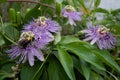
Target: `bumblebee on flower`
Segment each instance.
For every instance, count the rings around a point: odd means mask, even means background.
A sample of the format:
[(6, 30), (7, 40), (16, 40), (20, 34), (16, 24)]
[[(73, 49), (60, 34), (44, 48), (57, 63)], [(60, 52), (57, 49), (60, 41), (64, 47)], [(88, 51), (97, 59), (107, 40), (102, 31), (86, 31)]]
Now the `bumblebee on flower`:
[[(22, 33), (18, 42), (18, 45), (12, 45), (12, 48), (11, 49), (6, 52), (8, 52), (11, 59), (14, 59), (20, 56), (19, 62), (17, 63), (25, 63), (27, 60), (28, 59), (30, 65), (33, 66), (34, 64), (34, 57), (36, 56), (40, 61), (44, 61), (44, 57), (42, 53), (38, 47), (36, 47), (36, 44), (33, 44), (37, 41), (34, 39), (35, 36), (33, 32), (29, 31), (25, 32)], [(40, 43), (39, 45), (41, 45)]]

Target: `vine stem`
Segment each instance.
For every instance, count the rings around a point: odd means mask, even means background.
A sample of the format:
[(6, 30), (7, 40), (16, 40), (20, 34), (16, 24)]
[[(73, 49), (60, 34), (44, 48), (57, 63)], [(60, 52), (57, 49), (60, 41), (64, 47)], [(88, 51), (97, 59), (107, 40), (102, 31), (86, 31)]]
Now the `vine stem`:
[(3, 23), (4, 25), (1, 15), (0, 17), (1, 26), (1, 30), (0, 34), (2, 34), (5, 38), (11, 42), (16, 45), (19, 45), (17, 43), (12, 40), (7, 36), (6, 37), (5, 33), (3, 26)]
[(0, 16), (1, 28), (2, 33), (4, 33), (3, 25), (3, 21), (1, 16)]
[(26, 2), (39, 4), (50, 8), (55, 9), (55, 8), (49, 5), (44, 3), (31, 0), (7, 0), (7, 2)]
[(46, 62), (51, 52), (49, 53), (48, 53), (45, 59), (45, 60), (41, 65), (33, 77), (32, 80), (34, 80), (34, 79), (42, 68), (43, 66)]

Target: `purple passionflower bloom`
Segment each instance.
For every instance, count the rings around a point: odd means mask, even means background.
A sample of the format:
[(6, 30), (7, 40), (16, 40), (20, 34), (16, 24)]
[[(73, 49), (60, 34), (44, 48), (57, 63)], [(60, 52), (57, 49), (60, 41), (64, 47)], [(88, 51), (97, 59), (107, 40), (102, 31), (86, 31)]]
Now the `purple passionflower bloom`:
[(28, 60), (31, 66), (35, 65), (34, 64), (34, 56), (36, 56), (39, 60), (43, 61), (44, 59), (44, 57), (41, 51), (43, 49), (45, 49), (46, 45), (50, 43), (50, 42), (54, 40), (54, 37), (52, 33), (56, 33), (56, 34), (60, 32), (61, 30), (61, 26), (59, 26), (59, 24), (54, 21), (53, 21), (50, 19), (48, 19), (44, 17), (39, 17), (38, 19), (34, 19), (34, 21), (30, 22), (28, 25), (24, 26), (24, 30), (23, 28), (22, 33), (18, 42), (18, 47), (17, 45), (13, 45), (12, 47), (13, 48), (7, 51), (10, 55), (9, 55), (11, 59), (14, 59), (20, 56), (19, 62), (22, 63), (20, 62), (24, 63), (28, 58)]
[[(28, 25), (24, 26), (24, 28), (23, 32), (26, 31), (31, 31), (37, 36), (35, 37), (40, 39), (42, 37), (45, 39), (43, 40), (42, 38), (42, 43), (46, 43), (47, 44), (52, 41), (54, 40), (54, 35), (53, 37), (52, 33), (56, 33), (56, 34), (61, 31), (61, 26), (56, 22), (48, 18), (46, 18), (43, 16), (39, 17), (38, 19), (34, 19), (34, 21), (30, 22)], [(40, 41), (41, 43), (41, 40)]]
[[(28, 59), (30, 66), (33, 66), (34, 64), (34, 57), (37, 57), (40, 61), (44, 61), (44, 57), (40, 49), (41, 48), (39, 48), (35, 45), (42, 45), (39, 43), (40, 44), (36, 44), (37, 40), (35, 38), (35, 34), (33, 32), (29, 31), (25, 32), (22, 33), (18, 42), (18, 45), (12, 45), (12, 48), (6, 52), (9, 53), (10, 58), (13, 59), (17, 59), (15, 58), (20, 57), (18, 64), (19, 63), (25, 63), (27, 60)], [(43, 43), (42, 44), (43, 46)]]
[(83, 31), (86, 35), (85, 34), (86, 38), (85, 37), (84, 41), (91, 41), (90, 44), (92, 45), (96, 43), (97, 43), (98, 47), (101, 49), (109, 49), (114, 48), (114, 47), (116, 44), (117, 40), (116, 39), (112, 34), (112, 33), (109, 32), (109, 29), (102, 25), (92, 26), (92, 24), (90, 24), (88, 28), (88, 29), (83, 30)]
[(72, 5), (69, 5), (65, 6), (62, 10), (62, 15), (67, 18), (68, 18), (70, 24), (76, 26), (75, 21), (81, 21), (81, 17), (82, 13), (75, 11), (74, 7), (70, 6)]

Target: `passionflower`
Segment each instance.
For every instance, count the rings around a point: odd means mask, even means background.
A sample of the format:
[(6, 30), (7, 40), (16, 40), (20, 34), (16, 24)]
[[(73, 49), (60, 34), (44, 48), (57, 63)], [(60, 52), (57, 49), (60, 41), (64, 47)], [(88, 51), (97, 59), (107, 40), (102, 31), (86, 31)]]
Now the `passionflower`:
[(110, 49), (115, 47), (113, 46), (115, 46), (117, 41), (115, 37), (114, 37), (112, 33), (110, 33), (110, 29), (109, 29), (102, 25), (93, 26), (90, 24), (88, 28), (88, 29), (83, 30), (84, 34), (85, 32), (86, 39), (85, 37), (84, 41), (91, 41), (90, 44), (92, 45), (96, 43), (100, 49)]
[(70, 5), (68, 5), (66, 6), (62, 9), (62, 15), (67, 18), (68, 18), (68, 20), (70, 24), (76, 26), (75, 21), (81, 21), (81, 19), (82, 13), (80, 12), (78, 12), (74, 9), (75, 8)]
[(12, 48), (6, 52), (10, 54), (9, 55), (11, 59), (15, 59), (19, 57), (20, 58), (18, 62), (19, 63), (25, 63), (28, 59), (30, 66), (33, 66), (34, 64), (34, 58), (37, 57), (40, 61), (44, 61), (44, 57), (41, 50), (40, 51), (40, 47), (39, 49), (36, 45), (42, 45), (40, 44), (35, 44), (37, 40), (35, 38), (35, 34), (31, 31), (26, 31), (28, 32), (23, 32), (21, 35), (19, 40), (18, 41), (18, 45), (12, 45)]
[(40, 44), (42, 40), (42, 43), (46, 43), (47, 44), (52, 41), (54, 40), (54, 36), (53, 33), (57, 34), (58, 33), (61, 31), (61, 26), (56, 22), (50, 19), (43, 16), (39, 16), (41, 17), (38, 17), (38, 19), (33, 19), (35, 20), (31, 22), (25, 26), (24, 27), (23, 33), (25, 31), (31, 31), (37, 36), (35, 37), (41, 39), (39, 38), (43, 37), (41, 41), (40, 39)]

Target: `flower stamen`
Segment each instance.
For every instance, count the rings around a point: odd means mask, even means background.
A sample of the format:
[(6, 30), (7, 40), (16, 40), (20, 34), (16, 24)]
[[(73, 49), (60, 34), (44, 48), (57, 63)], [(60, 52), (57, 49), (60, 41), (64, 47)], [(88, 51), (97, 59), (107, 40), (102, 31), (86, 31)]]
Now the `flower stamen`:
[(75, 8), (70, 5), (66, 5), (68, 6), (65, 6), (66, 11), (69, 12), (74, 12), (75, 10)]
[(45, 26), (46, 24), (46, 22), (47, 18), (43, 16), (39, 17), (39, 18), (34, 21), (36, 21), (36, 25), (41, 26), (41, 25)]

